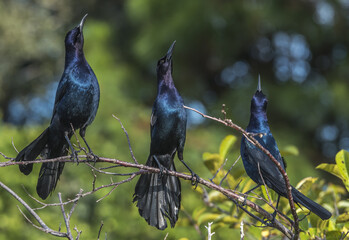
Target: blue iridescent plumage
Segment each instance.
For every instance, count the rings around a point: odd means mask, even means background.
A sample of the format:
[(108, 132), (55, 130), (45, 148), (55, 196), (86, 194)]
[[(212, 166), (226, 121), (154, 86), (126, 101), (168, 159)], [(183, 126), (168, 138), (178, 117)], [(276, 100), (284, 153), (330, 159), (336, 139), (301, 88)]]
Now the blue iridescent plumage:
[[(267, 186), (279, 194), (279, 196), (287, 197), (286, 185), (283, 176), (277, 167), (268, 156), (244, 137), (242, 137), (241, 144), (241, 155), (246, 172), (251, 179), (259, 185), (263, 185), (263, 179)], [(278, 147), (269, 127), (266, 113), (267, 107), (267, 98), (263, 93), (260, 84), (260, 79), (259, 81), (258, 88), (251, 101), (251, 112), (249, 125), (247, 127), (246, 131), (253, 134), (254, 138), (266, 149), (270, 152), (273, 156), (281, 165), (284, 171), (286, 167), (279, 151)], [(292, 186), (292, 195), (295, 202), (302, 205), (323, 219), (327, 219), (331, 217), (331, 213), (321, 206), (305, 196)]]
[(174, 159), (176, 151), (181, 162), (182, 161), (192, 174), (198, 181), (198, 178), (183, 161), (183, 153), (186, 136), (186, 129), (187, 117), (186, 112), (183, 106), (183, 100), (174, 85), (172, 77), (172, 53), (175, 41), (171, 46), (166, 55), (158, 61), (157, 69), (158, 87), (158, 91), (156, 99), (154, 103), (151, 118), (151, 140), (150, 153), (146, 165), (154, 167), (159, 167), (162, 173), (145, 174), (141, 175), (136, 186), (133, 201), (137, 203), (140, 215), (148, 222), (148, 224), (162, 230), (167, 227), (166, 218), (168, 218), (172, 227), (177, 223), (181, 199), (181, 187), (180, 180), (176, 177), (163, 174), (163, 171), (169, 170), (175, 171)]
[[(33, 161), (40, 154), (45, 158), (49, 159), (67, 155), (69, 146), (71, 150), (73, 159), (77, 159), (77, 153), (70, 142), (73, 132), (72, 127), (75, 129), (80, 129), (80, 134), (92, 155), (92, 152), (85, 139), (85, 134), (87, 126), (92, 123), (96, 115), (99, 103), (100, 94), (98, 81), (93, 71), (87, 62), (84, 55), (83, 48), (84, 41), (83, 32), (83, 26), (87, 15), (85, 15), (78, 26), (67, 33), (65, 40), (65, 45), (66, 51), (64, 72), (58, 85), (55, 100), (51, 122), (49, 127), (36, 139), (19, 153), (16, 158), (16, 161)], [(63, 170), (64, 163), (60, 162), (50, 162), (42, 164), (37, 185), (37, 193), (42, 199), (46, 199), (51, 192), (55, 189), (57, 182)], [(33, 164), (20, 165), (20, 171), (27, 175), (32, 171)]]

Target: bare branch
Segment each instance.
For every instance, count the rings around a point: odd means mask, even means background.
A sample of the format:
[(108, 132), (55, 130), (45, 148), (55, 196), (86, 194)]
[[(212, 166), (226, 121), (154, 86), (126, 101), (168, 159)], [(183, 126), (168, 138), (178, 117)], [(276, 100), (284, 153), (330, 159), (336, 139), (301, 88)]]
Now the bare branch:
[(131, 154), (131, 156), (135, 163), (138, 164), (138, 162), (135, 157), (133, 153), (133, 152), (130, 141), (129, 136), (120, 119), (118, 118), (114, 115), (112, 115), (117, 121), (118, 119), (119, 124), (120, 122), (121, 127), (123, 130), (127, 138), (128, 143), (129, 147), (129, 150)]
[(37, 221), (40, 225), (41, 227), (38, 226), (31, 222), (28, 217), (24, 214), (20, 208), (19, 209), (19, 210), (28, 222), (30, 223), (36, 228), (43, 232), (48, 233), (54, 236), (61, 237), (67, 237), (67, 234), (65, 233), (55, 231), (48, 227), (35, 211), (21, 198), (11, 189), (7, 186), (4, 183), (0, 182), (0, 186), (8, 192), (18, 201), (24, 206), (27, 210)]
[(61, 204), (61, 209), (65, 223), (67, 231), (68, 239), (73, 240), (73, 238), (70, 228), (70, 222), (67, 215), (66, 215), (62, 199), (61, 194), (59, 191), (58, 196), (59, 200)]
[(102, 220), (101, 222), (101, 226), (100, 226), (97, 238), (97, 240), (101, 239), (100, 238), (101, 231), (104, 224)]

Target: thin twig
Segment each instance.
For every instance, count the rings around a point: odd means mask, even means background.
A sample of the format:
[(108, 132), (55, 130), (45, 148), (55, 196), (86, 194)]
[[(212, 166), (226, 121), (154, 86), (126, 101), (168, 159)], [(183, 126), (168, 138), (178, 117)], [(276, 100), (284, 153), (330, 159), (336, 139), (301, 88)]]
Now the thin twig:
[(223, 180), (221, 180), (219, 185), (221, 186), (224, 181), (227, 177), (230, 172), (235, 165), (237, 163), (241, 156), (239, 154), (239, 157), (237, 159), (229, 169), (226, 174), (222, 179)]
[(7, 186), (4, 183), (0, 182), (0, 186), (8, 192), (18, 201), (24, 206), (27, 210), (36, 220), (40, 225), (41, 227), (38, 226), (31, 222), (27, 216), (26, 216), (19, 207), (19, 210), (29, 223), (31, 223), (33, 226), (42, 231), (50, 234), (54, 236), (61, 237), (67, 237), (67, 234), (65, 233), (55, 231), (48, 227), (36, 212), (21, 198), (11, 189)]
[(71, 240), (73, 240), (73, 238), (70, 227), (70, 222), (67, 215), (66, 215), (62, 199), (61, 194), (59, 191), (58, 196), (59, 200), (61, 204), (61, 209), (65, 223), (67, 231), (68, 238)]
[(208, 179), (212, 182), (213, 182), (214, 178), (217, 176), (220, 171), (225, 165), (228, 159), (229, 158), (226, 158), (222, 165), (221, 165), (212, 178)]
[(213, 235), (215, 234), (215, 232), (211, 233), (211, 226), (213, 223), (214, 222), (210, 222), (207, 224), (209, 225), (204, 227), (207, 229), (208, 233), (208, 240), (211, 240)]
[(269, 192), (266, 184), (264, 180), (264, 178), (262, 174), (260, 169), (260, 165), (258, 161), (257, 167), (258, 167), (259, 174), (261, 178), (266, 191), (267, 196), (270, 204), (271, 202), (272, 204), (271, 198), (269, 194)]
[(101, 239), (100, 238), (101, 231), (104, 224), (102, 220), (101, 222), (101, 226), (100, 226), (97, 238), (97, 240)]
[(123, 130), (127, 138), (128, 143), (129, 147), (129, 150), (132, 158), (137, 165), (138, 163), (138, 162), (135, 157), (133, 153), (133, 152), (130, 141), (129, 136), (120, 119), (118, 118), (114, 115), (112, 115), (117, 121), (118, 119), (119, 124), (120, 122), (121, 127)]

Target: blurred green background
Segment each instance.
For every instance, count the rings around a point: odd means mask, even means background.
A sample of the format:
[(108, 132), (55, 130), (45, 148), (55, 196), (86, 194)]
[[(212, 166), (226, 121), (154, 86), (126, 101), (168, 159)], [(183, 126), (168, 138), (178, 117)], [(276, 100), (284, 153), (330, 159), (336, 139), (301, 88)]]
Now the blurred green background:
[[(287, 157), (289, 177), (294, 185), (305, 177), (312, 176), (334, 181), (329, 175), (314, 168), (322, 162), (332, 162), (338, 149), (349, 149), (349, 124), (348, 97), (349, 59), (348, 54), (349, 0), (324, 1), (266, 1), (148, 0), (111, 1), (101, 0), (74, 1), (64, 0), (0, 0), (0, 100), (1, 132), (0, 151), (11, 157), (17, 156), (11, 141), (20, 150), (36, 138), (49, 123), (56, 88), (64, 67), (64, 39), (66, 32), (78, 24), (84, 14), (89, 13), (84, 29), (86, 58), (97, 75), (101, 90), (100, 106), (95, 120), (87, 131), (87, 139), (95, 154), (132, 162), (125, 136), (113, 114), (120, 118), (128, 131), (135, 155), (139, 162), (145, 163), (149, 149), (149, 122), (152, 104), (156, 95), (156, 61), (166, 53), (172, 41), (177, 41), (174, 53), (174, 81), (186, 104), (210, 115), (221, 117), (221, 105), (226, 104), (227, 117), (244, 128), (248, 125), (250, 100), (256, 89), (258, 74), (261, 75), (263, 91), (269, 98), (268, 112), (269, 122), (280, 149), (296, 146), (300, 155)], [(131, 200), (136, 180), (119, 187), (107, 198), (96, 204), (97, 199), (108, 193), (108, 189), (80, 200), (71, 224), (82, 231), (82, 239), (96, 239), (101, 221), (105, 222), (101, 236), (107, 235), (108, 239), (163, 239), (168, 232), (168, 239), (202, 239), (188, 218), (197, 208), (205, 206), (201, 195), (191, 189), (190, 182), (182, 182), (183, 192), (180, 220), (174, 229), (159, 231), (148, 226), (140, 216)], [(191, 167), (205, 179), (213, 176), (204, 166), (201, 155), (205, 152), (216, 152), (224, 136), (237, 133), (214, 122), (203, 119), (198, 115), (188, 111), (189, 116), (185, 158)], [(0, 189), (0, 239), (54, 239), (31, 227), (16, 208), (17, 203), (8, 193)], [(64, 199), (73, 198), (80, 188), (90, 191), (93, 175), (86, 165), (66, 164), (56, 190), (46, 202), (58, 202), (57, 193), (62, 192)], [(27, 177), (14, 166), (1, 169), (0, 180), (13, 189), (33, 206), (39, 206), (27, 196), (22, 186), (34, 196), (39, 166)], [(57, 230), (60, 223), (65, 226), (59, 208), (52, 207), (37, 211), (50, 226)], [(216, 231), (215, 239), (227, 239), (239, 234), (239, 230), (226, 227)], [(231, 166), (239, 154), (239, 143), (228, 156), (227, 168)], [(98, 175), (97, 184), (106, 184), (111, 181), (109, 176)], [(242, 170), (242, 163), (239, 161), (234, 169)], [(185, 171), (182, 165), (177, 161), (178, 171)], [(206, 230), (203, 223), (199, 228), (205, 236)], [(113, 181), (120, 181), (122, 177), (112, 177)]]

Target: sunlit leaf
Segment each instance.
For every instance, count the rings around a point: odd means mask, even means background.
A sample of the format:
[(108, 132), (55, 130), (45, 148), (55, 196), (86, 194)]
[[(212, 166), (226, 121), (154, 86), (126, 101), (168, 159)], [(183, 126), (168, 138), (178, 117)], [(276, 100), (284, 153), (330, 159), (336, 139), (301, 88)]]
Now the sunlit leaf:
[(233, 224), (238, 222), (238, 219), (234, 217), (230, 216), (225, 216), (219, 221), (227, 224)]
[(198, 219), (206, 210), (205, 206), (204, 208), (196, 208), (193, 212), (192, 216), (194, 220), (198, 220)]
[(308, 178), (305, 178), (298, 183), (296, 187), (299, 191), (303, 193), (307, 193), (310, 189), (312, 185), (316, 182), (317, 178), (310, 177), (306, 177)]
[(316, 169), (320, 169), (328, 172), (336, 176), (341, 179), (342, 179), (342, 177), (340, 173), (337, 165), (335, 164), (331, 164), (323, 163), (319, 165), (316, 168)]
[(220, 145), (219, 152), (220, 157), (224, 160), (225, 159), (227, 154), (231, 149), (233, 145), (234, 145), (238, 138), (233, 135), (227, 135), (223, 140)]
[(336, 223), (340, 223), (349, 222), (349, 213), (347, 212), (345, 213), (344, 213), (338, 216), (337, 220), (336, 218)]
[(197, 221), (199, 226), (200, 225), (203, 223), (216, 221), (215, 220), (218, 218), (223, 216), (221, 214), (213, 213), (203, 213), (205, 214), (200, 215)]
[(205, 166), (213, 173), (216, 172), (221, 165), (222, 160), (219, 154), (214, 154), (206, 152), (203, 154), (203, 158)]
[(346, 150), (342, 150), (337, 153), (335, 158), (338, 168), (340, 175), (341, 173), (343, 183), (349, 192), (349, 190), (349, 152), (345, 151)]
[(217, 191), (213, 190), (214, 191), (210, 191), (208, 195), (209, 201), (212, 202), (222, 202), (228, 199), (221, 193)]
[(344, 201), (340, 201), (337, 203), (337, 207), (340, 208), (349, 208), (349, 201), (347, 200), (342, 200)]

